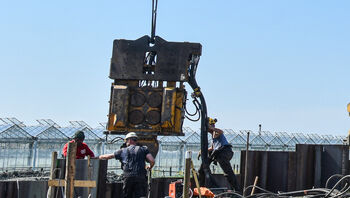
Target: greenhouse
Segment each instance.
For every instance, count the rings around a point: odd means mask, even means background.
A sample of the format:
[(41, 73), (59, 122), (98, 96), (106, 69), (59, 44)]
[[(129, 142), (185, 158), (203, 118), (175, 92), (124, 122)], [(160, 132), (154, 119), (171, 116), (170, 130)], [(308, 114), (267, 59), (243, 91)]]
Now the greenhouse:
[[(119, 149), (123, 142), (123, 135), (117, 136), (108, 135), (106, 139), (105, 130), (105, 123), (100, 123), (100, 126), (94, 128), (82, 121), (70, 121), (68, 126), (60, 126), (50, 119), (45, 119), (37, 120), (38, 125), (28, 126), (15, 118), (0, 118), (0, 171), (26, 170), (30, 169), (39, 170), (48, 170), (50, 167), (52, 151), (58, 151), (58, 156), (62, 156), (62, 149), (65, 143), (71, 139), (75, 132), (80, 130), (85, 132), (85, 141), (91, 149), (97, 155), (111, 153)], [(225, 136), (232, 145), (235, 153), (231, 163), (234, 168), (235, 172), (239, 172), (240, 156), (240, 151), (245, 149), (246, 145), (247, 133), (250, 133), (249, 149), (253, 150), (272, 151), (294, 151), (296, 144), (343, 144), (344, 136), (324, 135), (301, 133), (258, 131), (256, 132), (244, 130), (240, 131), (235, 131), (231, 129), (224, 129)], [(156, 176), (176, 176), (182, 173), (185, 155), (186, 151), (192, 151), (192, 158), (195, 166), (199, 169), (200, 161), (196, 159), (200, 148), (200, 131), (185, 127), (183, 129), (185, 136), (158, 136), (159, 146), (159, 151), (157, 156), (153, 174)], [(109, 160), (108, 165), (108, 170), (120, 173), (120, 163), (115, 160)], [(214, 172), (221, 173), (220, 167), (213, 165), (209, 168)], [(212, 139), (208, 136), (209, 141)]]

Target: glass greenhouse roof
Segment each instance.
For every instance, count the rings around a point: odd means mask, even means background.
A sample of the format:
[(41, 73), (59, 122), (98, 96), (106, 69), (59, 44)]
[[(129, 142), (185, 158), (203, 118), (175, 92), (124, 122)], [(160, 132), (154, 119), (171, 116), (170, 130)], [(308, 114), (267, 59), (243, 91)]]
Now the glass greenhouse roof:
[(63, 127), (59, 128), (64, 134), (70, 138), (73, 138), (75, 133), (78, 131), (83, 131), (85, 134), (85, 140), (100, 140), (101, 138), (96, 134), (93, 131), (90, 127), (84, 126), (78, 127), (74, 126), (70, 126), (68, 127)]
[(9, 128), (13, 126), (14, 125), (6, 124), (4, 125), (0, 125), (0, 133), (7, 130)]
[(57, 128), (55, 126), (51, 126), (40, 125), (36, 126), (31, 126), (21, 127), (32, 136), (36, 137), (39, 139), (68, 139), (68, 136), (67, 136)]
[(5, 125), (3, 128), (0, 124), (0, 138), (3, 139), (33, 139), (33, 136), (32, 136), (28, 133), (21, 127), (16, 124), (12, 124), (14, 125)]
[(106, 135), (102, 132), (106, 131), (106, 129), (101, 127), (96, 127), (98, 128), (94, 128), (93, 127), (92, 132), (98, 136), (100, 138), (105, 139)]
[[(104, 134), (106, 123), (100, 123), (98, 127), (94, 128), (91, 127), (82, 121), (70, 121), (70, 126), (61, 127), (53, 121), (49, 119), (45, 119), (37, 120), (39, 124), (34, 126), (26, 126), (22, 122), (15, 118), (0, 118), (0, 138), (7, 139), (31, 139), (35, 138), (39, 139), (45, 139), (66, 140), (73, 137), (76, 132), (80, 130), (84, 131), (86, 137), (85, 139), (89, 141), (105, 141), (105, 134)], [(248, 130), (235, 131), (231, 129), (225, 129), (223, 130), (227, 140), (236, 148), (244, 148), (246, 143), (247, 132), (250, 132), (250, 146), (257, 148), (265, 147), (266, 148), (270, 147), (275, 149), (280, 147), (286, 148), (284, 147), (294, 148), (296, 144), (343, 144), (343, 140), (347, 137), (343, 136), (323, 135), (308, 133), (298, 133), (276, 132), (263, 131), (255, 132)], [(183, 144), (200, 145), (200, 129), (194, 130), (188, 127), (183, 127), (184, 136), (158, 136), (158, 140), (163, 143), (170, 144)], [(111, 141), (118, 137), (123, 139), (126, 135), (108, 135), (108, 141)], [(208, 144), (211, 144), (211, 138), (208, 132)]]
[(182, 143), (182, 139), (177, 136), (158, 136), (158, 141), (162, 143), (171, 143), (169, 144), (173, 143), (175, 144), (179, 143)]

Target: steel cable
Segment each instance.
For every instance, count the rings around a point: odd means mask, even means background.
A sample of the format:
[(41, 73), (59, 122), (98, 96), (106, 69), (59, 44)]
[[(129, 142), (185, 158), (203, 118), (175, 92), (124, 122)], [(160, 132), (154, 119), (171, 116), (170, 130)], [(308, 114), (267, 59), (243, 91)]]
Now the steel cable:
[[(331, 189), (325, 188), (315, 188), (311, 189), (301, 190), (286, 192), (282, 192), (274, 193), (266, 190), (258, 186), (254, 186), (259, 190), (264, 192), (260, 193), (256, 193), (252, 195), (246, 196), (246, 198), (251, 197), (261, 198), (266, 197), (280, 197), (278, 198), (287, 197), (291, 197), (300, 196), (310, 198), (322, 197), (326, 198), (327, 197), (331, 198), (348, 197), (350, 196), (349, 189), (350, 191), (350, 183), (346, 179), (350, 178), (350, 175), (343, 176), (338, 174), (334, 175), (333, 175), (327, 180), (326, 185), (326, 187), (328, 187), (329, 181), (334, 178), (337, 177), (341, 177)], [(342, 190), (337, 190), (336, 188), (341, 186), (340, 184), (345, 180), (346, 182), (344, 185), (341, 189)], [(253, 187), (251, 186), (253, 185), (249, 186), (248, 186), (246, 190)]]
[(336, 177), (340, 177), (340, 178), (344, 176), (344, 175), (339, 174), (335, 174), (333, 175), (327, 179), (325, 186), (325, 188), (328, 188), (328, 184), (330, 181), (332, 179)]
[(156, 24), (157, 10), (158, 0), (152, 0), (152, 15), (151, 34), (150, 43), (154, 44), (155, 42), (155, 36)]
[(348, 178), (350, 178), (350, 175), (345, 175), (347, 176), (342, 177), (333, 187), (325, 196), (325, 198), (327, 198), (334, 190), (340, 183), (341, 182), (345, 179)]

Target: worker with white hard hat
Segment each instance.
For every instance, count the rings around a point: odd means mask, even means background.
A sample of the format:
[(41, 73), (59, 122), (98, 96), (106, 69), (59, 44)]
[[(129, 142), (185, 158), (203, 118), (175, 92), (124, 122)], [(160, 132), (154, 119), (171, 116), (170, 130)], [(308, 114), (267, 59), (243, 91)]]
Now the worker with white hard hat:
[(136, 133), (135, 132), (131, 132), (127, 134), (125, 138), (125, 140), (129, 139), (130, 138), (136, 138), (137, 140), (138, 137)]
[(135, 132), (129, 132), (125, 138), (126, 143), (126, 147), (120, 149), (111, 154), (107, 154), (99, 156), (99, 159), (110, 159), (114, 158), (120, 161), (122, 165), (123, 173), (123, 190), (124, 198), (130, 198), (134, 197), (137, 198), (141, 197), (145, 197), (147, 192), (147, 172), (145, 168), (146, 164), (145, 163), (146, 160), (151, 165), (146, 168), (149, 170), (154, 166), (155, 162), (154, 158), (146, 146), (141, 146), (137, 144), (138, 137)]

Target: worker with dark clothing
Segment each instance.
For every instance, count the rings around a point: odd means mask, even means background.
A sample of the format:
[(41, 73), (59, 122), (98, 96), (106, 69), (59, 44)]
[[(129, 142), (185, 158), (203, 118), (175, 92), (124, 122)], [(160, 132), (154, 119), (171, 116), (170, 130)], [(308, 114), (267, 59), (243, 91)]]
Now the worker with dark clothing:
[[(151, 170), (155, 163), (155, 161), (153, 157), (149, 151), (146, 146), (141, 146), (137, 144), (138, 137), (135, 132), (131, 132), (127, 134), (125, 139), (127, 147), (118, 150), (111, 154), (100, 155), (98, 159), (110, 159), (114, 158), (120, 161), (122, 165), (123, 173), (123, 188), (124, 198), (131, 198), (136, 197), (134, 198), (146, 197), (147, 193), (147, 170)], [(149, 162), (150, 166), (146, 167), (145, 161)]]
[[(71, 139), (70, 143), (71, 142), (76, 142), (77, 144), (76, 159), (83, 159), (86, 157), (84, 156), (89, 156), (92, 158), (96, 157), (95, 156), (94, 154), (87, 145), (87, 144), (83, 142), (85, 138), (85, 135), (83, 131), (77, 131), (74, 136), (72, 141)], [(63, 150), (62, 152), (64, 157), (68, 156), (67, 155), (68, 144), (67, 142), (64, 146)]]
[[(236, 191), (240, 192), (241, 190), (237, 181), (237, 179), (233, 171), (230, 161), (231, 160), (233, 156), (232, 145), (229, 144), (226, 138), (221, 129), (215, 128), (216, 119), (209, 118), (209, 124), (208, 131), (211, 135), (213, 140), (212, 143), (211, 147), (208, 148), (209, 158), (209, 166), (211, 162), (218, 163), (224, 172), (227, 176), (228, 181), (233, 189)], [(204, 174), (203, 167), (201, 166), (199, 171), (201, 183), (203, 184)]]

